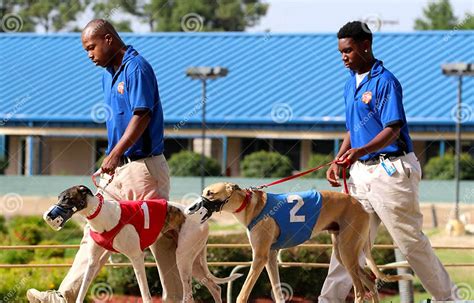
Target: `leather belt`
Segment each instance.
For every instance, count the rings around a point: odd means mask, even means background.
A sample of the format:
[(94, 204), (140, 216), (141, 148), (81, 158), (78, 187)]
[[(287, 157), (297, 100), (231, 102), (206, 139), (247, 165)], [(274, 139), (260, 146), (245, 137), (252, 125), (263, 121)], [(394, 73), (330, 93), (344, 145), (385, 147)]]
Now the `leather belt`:
[(365, 165), (373, 165), (378, 164), (385, 159), (394, 160), (399, 157), (406, 155), (406, 152), (402, 151), (398, 151), (400, 152), (387, 153), (379, 154), (370, 158), (366, 160), (357, 160), (360, 162)]
[(158, 154), (156, 155), (138, 156), (122, 156), (120, 157), (119, 166), (122, 166), (131, 162), (139, 160), (150, 157), (158, 156), (162, 154)]

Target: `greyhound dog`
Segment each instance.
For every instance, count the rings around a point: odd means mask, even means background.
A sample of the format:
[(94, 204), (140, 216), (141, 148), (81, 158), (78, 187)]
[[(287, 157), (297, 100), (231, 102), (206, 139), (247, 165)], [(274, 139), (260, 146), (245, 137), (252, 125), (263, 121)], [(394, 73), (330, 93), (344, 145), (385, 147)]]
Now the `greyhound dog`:
[(149, 246), (156, 260), (159, 257), (154, 246), (157, 238), (167, 232), (174, 231), (178, 234), (176, 257), (177, 264), (183, 286), (184, 302), (193, 302), (192, 287), (192, 275), (206, 286), (216, 302), (221, 302), (221, 288), (217, 285), (234, 280), (242, 275), (237, 274), (226, 278), (218, 278), (212, 275), (207, 266), (206, 245), (208, 234), (208, 228), (184, 215), (184, 209), (181, 205), (172, 203), (162, 199), (142, 201), (105, 201), (99, 193), (95, 196), (87, 186), (74, 186), (64, 191), (59, 195), (57, 204), (53, 205), (44, 215), (45, 221), (52, 227), (57, 230), (61, 229), (69, 218), (76, 213), (85, 217), (90, 225), (92, 241), (88, 241), (89, 261), (78, 296), (77, 302), (83, 302), (90, 284), (95, 274), (99, 269), (97, 265), (100, 258), (107, 250), (123, 253), (129, 258), (133, 266), (138, 282), (143, 302), (152, 302), (146, 278), (144, 260), (144, 249)]
[(276, 195), (253, 189), (242, 190), (238, 185), (230, 183), (216, 183), (203, 189), (202, 198), (186, 209), (187, 214), (200, 214), (202, 224), (217, 211), (225, 211), (233, 213), (236, 219), (248, 228), (249, 241), (253, 251), (253, 259), (249, 273), (238, 297), (237, 302), (242, 303), (248, 301), (251, 291), (264, 267), (266, 267), (270, 280), (275, 301), (284, 303), (284, 298), (280, 283), (277, 260), (278, 249), (292, 247), (302, 243), (309, 239), (312, 235), (326, 230), (332, 234), (333, 248), (339, 261), (348, 271), (352, 279), (356, 298), (355, 302), (363, 302), (366, 293), (365, 288), (371, 292), (372, 302), (379, 302), (376, 285), (369, 272), (365, 271), (359, 264), (359, 255), (364, 252), (368, 266), (378, 279), (388, 282), (414, 278), (410, 275), (402, 275), (392, 276), (383, 274), (376, 265), (371, 255), (371, 246), (369, 234), (369, 215), (356, 199), (346, 194), (328, 191), (317, 192), (313, 191)]

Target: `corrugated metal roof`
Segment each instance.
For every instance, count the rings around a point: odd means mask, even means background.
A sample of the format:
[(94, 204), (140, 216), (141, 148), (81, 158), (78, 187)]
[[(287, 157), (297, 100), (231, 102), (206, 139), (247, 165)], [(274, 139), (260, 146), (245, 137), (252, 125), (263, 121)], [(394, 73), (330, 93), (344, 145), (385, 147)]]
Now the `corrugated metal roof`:
[[(186, 122), (184, 127), (198, 127), (201, 115), (199, 108), (201, 84), (184, 76), (188, 66), (218, 65), (227, 67), (230, 72), (226, 78), (210, 81), (208, 85), (207, 118), (210, 124), (231, 127), (261, 126), (315, 128), (342, 127), (344, 119), (344, 104), (341, 90), (349, 73), (343, 66), (338, 52), (336, 34), (265, 34), (232, 33), (158, 33), (145, 35), (123, 34), (124, 42), (133, 45), (153, 66), (158, 79), (165, 115), (165, 121), (170, 126), (181, 121)], [(0, 122), (12, 123), (59, 122), (69, 123), (74, 122), (97, 126), (92, 119), (91, 110), (95, 104), (102, 102), (101, 81), (102, 69), (93, 66), (82, 47), (79, 34), (38, 35), (34, 34), (1, 34), (0, 39)], [(474, 58), (474, 31), (391, 33), (376, 33), (374, 39), (374, 53), (399, 79), (404, 88), (404, 103), (412, 128), (431, 127), (454, 127), (453, 113), (457, 95), (455, 78), (442, 75), (440, 65), (447, 62), (464, 61), (472, 62)], [(463, 90), (464, 112), (469, 115), (464, 124), (469, 127), (474, 126), (474, 78), (465, 78)]]

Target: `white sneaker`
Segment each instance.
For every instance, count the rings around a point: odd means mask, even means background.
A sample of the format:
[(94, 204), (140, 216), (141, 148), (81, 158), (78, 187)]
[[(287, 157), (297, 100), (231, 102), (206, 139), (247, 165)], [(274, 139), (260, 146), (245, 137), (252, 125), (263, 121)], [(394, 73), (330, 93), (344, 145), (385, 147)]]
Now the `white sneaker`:
[(60, 292), (56, 290), (40, 291), (39, 291), (35, 289), (29, 289), (26, 294), (29, 302), (32, 303), (67, 303), (66, 300)]

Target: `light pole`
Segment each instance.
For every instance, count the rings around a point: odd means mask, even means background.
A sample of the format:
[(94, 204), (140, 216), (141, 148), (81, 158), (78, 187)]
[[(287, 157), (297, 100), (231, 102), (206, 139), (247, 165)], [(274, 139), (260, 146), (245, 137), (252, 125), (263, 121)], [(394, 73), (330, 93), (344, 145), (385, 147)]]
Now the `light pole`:
[(201, 190), (205, 189), (204, 188), (205, 168), (205, 148), (206, 126), (206, 108), (207, 96), (206, 98), (207, 90), (207, 80), (213, 80), (218, 78), (227, 76), (228, 72), (228, 69), (220, 66), (214, 67), (202, 66), (200, 67), (189, 67), (186, 71), (186, 76), (187, 76), (194, 80), (200, 80), (202, 84), (202, 108), (201, 131), (201, 138), (202, 142), (200, 171), (201, 175)]
[(460, 185), (460, 166), (461, 144), (461, 134), (462, 92), (462, 86), (463, 76), (474, 76), (474, 68), (473, 63), (448, 63), (441, 66), (443, 74), (449, 76), (454, 76), (458, 77), (457, 102), (455, 114), (456, 128), (455, 155), (455, 182), (456, 186), (455, 193), (455, 208), (454, 217), (451, 223), (454, 229), (454, 234), (464, 234), (464, 227), (459, 219), (459, 207)]

